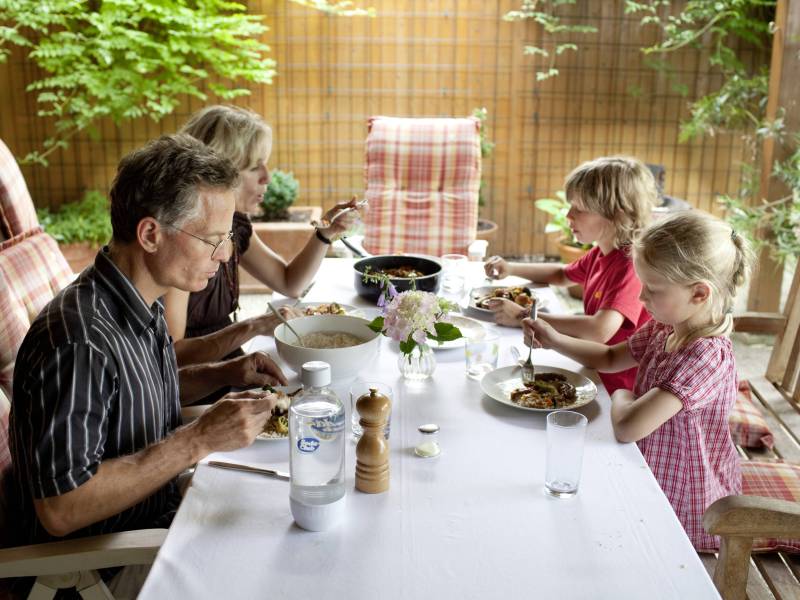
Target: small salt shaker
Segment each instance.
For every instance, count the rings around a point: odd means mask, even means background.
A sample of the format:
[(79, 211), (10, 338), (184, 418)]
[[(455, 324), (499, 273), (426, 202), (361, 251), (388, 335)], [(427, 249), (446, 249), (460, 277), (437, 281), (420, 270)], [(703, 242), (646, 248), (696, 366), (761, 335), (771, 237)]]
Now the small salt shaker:
[(419, 442), (414, 450), (415, 454), (423, 458), (432, 458), (438, 456), (441, 452), (438, 440), (439, 426), (431, 423), (422, 425), (417, 428), (420, 434)]

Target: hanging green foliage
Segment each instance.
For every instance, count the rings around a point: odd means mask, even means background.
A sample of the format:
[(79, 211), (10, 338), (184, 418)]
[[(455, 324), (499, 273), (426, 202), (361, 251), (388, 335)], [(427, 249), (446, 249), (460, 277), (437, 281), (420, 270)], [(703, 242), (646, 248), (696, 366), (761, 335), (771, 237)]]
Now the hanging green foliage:
[[(111, 118), (116, 122), (143, 117), (157, 121), (174, 111), (181, 97), (188, 95), (206, 101), (208, 91), (225, 101), (249, 94), (246, 83), (270, 84), (275, 74), (275, 61), (268, 56), (269, 46), (259, 40), (268, 29), (262, 22), (264, 16), (247, 14), (244, 4), (226, 0), (0, 0), (0, 63), (7, 59), (12, 45), (24, 48), (28, 56), (45, 74), (30, 84), (26, 90), (37, 94), (38, 116), (54, 118), (54, 130), (44, 141), (41, 147), (22, 160), (47, 165), (47, 156), (58, 148), (64, 148), (71, 137), (84, 129), (96, 136), (93, 126), (100, 118)], [(374, 10), (355, 9), (350, 2), (330, 3), (324, 0), (293, 0), (299, 4), (335, 14), (374, 14)]]
[(541, 28), (542, 33), (540, 45), (525, 45), (524, 54), (539, 58), (544, 62), (536, 69), (536, 81), (542, 81), (558, 75), (559, 71), (556, 66), (557, 58), (565, 52), (578, 52), (578, 46), (570, 40), (570, 34), (576, 34), (597, 33), (597, 28), (591, 25), (575, 24), (570, 24), (562, 18), (560, 9), (565, 6), (575, 4), (577, 0), (523, 0), (519, 10), (510, 11), (503, 16), (504, 21), (521, 21), (530, 20), (538, 24)]

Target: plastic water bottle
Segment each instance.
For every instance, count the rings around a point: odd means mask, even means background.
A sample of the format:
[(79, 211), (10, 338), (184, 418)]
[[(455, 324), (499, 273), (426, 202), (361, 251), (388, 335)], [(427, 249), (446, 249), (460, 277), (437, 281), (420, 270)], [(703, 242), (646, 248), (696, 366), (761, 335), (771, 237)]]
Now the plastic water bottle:
[(345, 491), (344, 472), (345, 444), (345, 414), (343, 406), (336, 394), (328, 387), (331, 380), (330, 364), (313, 360), (302, 365), (301, 378), (304, 388), (292, 401), (289, 411), (290, 461), (291, 480), (290, 487), (290, 505), (295, 522), (302, 528), (313, 531), (322, 531), (335, 526), (344, 514)]

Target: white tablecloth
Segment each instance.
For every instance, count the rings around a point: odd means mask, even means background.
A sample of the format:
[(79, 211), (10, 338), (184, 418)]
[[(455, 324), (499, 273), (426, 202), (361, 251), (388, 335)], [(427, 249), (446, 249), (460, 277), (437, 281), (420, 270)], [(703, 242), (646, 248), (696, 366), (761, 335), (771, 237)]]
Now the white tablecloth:
[[(386, 494), (369, 495), (354, 490), (354, 443), (347, 444), (347, 518), (335, 531), (309, 533), (294, 525), (289, 508), (287, 482), (266, 477), (199, 466), (140, 597), (144, 599), (189, 598), (312, 598), (316, 600), (352, 598), (631, 598), (717, 598), (716, 590), (635, 444), (620, 444), (614, 440), (609, 418), (609, 399), (596, 374), (551, 351), (535, 350), (534, 362), (574, 369), (593, 378), (601, 390), (597, 401), (580, 410), (590, 419), (579, 495), (570, 499), (553, 499), (543, 492), (545, 415), (504, 406), (480, 393), (480, 384), (465, 377), (463, 350), (437, 351), (437, 369), (432, 379), (420, 386), (406, 385), (398, 376), (396, 347), (384, 338), (378, 359), (361, 374), (393, 385), (395, 396), (391, 432), (391, 488)], [(336, 301), (366, 306), (354, 293), (350, 261), (327, 258), (307, 301)], [(263, 464), (288, 470), (288, 442), (257, 441), (247, 449), (212, 455), (211, 459)], [(430, 460), (413, 455), (420, 423), (439, 423), (442, 454)], [(507, 347), (515, 343), (522, 350), (520, 330), (497, 328), (502, 333), (501, 366), (512, 363)], [(349, 424), (348, 382), (333, 385), (347, 407)], [(270, 339), (258, 337), (253, 347), (274, 348)], [(482, 283), (476, 270), (473, 282)]]

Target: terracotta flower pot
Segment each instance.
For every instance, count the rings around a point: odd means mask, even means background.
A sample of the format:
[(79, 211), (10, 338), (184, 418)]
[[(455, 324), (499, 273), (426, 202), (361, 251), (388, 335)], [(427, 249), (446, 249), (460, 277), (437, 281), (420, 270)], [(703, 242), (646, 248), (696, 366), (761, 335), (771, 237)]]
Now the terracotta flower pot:
[(93, 264), (95, 257), (102, 244), (97, 244), (93, 242), (78, 242), (66, 244), (59, 242), (59, 249), (67, 261), (72, 271), (77, 274), (81, 272), (87, 267)]

